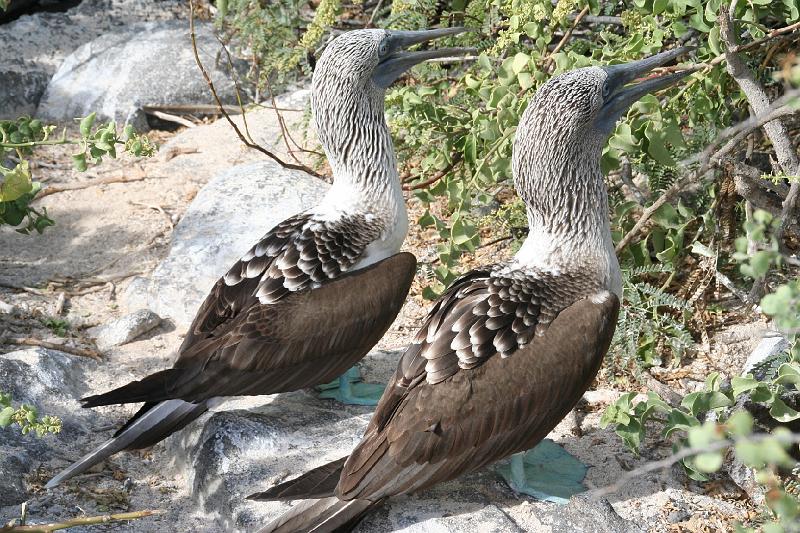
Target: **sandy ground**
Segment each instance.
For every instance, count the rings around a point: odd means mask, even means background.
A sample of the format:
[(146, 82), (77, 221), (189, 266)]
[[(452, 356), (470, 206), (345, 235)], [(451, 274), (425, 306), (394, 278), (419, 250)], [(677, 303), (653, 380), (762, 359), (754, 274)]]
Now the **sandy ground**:
[[(196, 130), (183, 133), (155, 158), (145, 161), (111, 160), (83, 175), (69, 169), (69, 149), (50, 147), (37, 152), (34, 174), (45, 186), (86, 181), (109, 176), (144, 177), (138, 181), (97, 186), (49, 195), (38, 201), (58, 223), (41, 236), (21, 236), (5, 228), (0, 234), (0, 300), (18, 307), (18, 317), (0, 324), (0, 332), (91, 347), (83, 331), (126, 312), (122, 295), (132, 276), (149, 273), (167, 253), (171, 231), (197, 192), (218, 169), (263, 157), (238, 146), (231, 133), (224, 148), (216, 136)], [(162, 444), (142, 453), (116, 455), (110, 462), (111, 468), (85, 476), (50, 495), (41, 490), (42, 483), (67, 459), (75, 459), (87, 449), (86, 442), (68, 442), (60, 458), (54, 458), (27, 481), (34, 495), (28, 513), (37, 520), (124, 510), (164, 509), (166, 514), (131, 523), (102, 526), (98, 530), (137, 531), (180, 531), (214, 531), (205, 515), (198, 514), (182, 477), (167, 470)], [(653, 531), (717, 531), (729, 528), (731, 518), (743, 519), (751, 511), (735, 488), (721, 482), (714, 488), (685, 485), (680, 474), (673, 470), (627, 488), (610, 499), (619, 513), (630, 518), (653, 517)], [(606, 382), (593, 402), (580, 406), (577, 427), (592, 438), (572, 439), (577, 424), (570, 418), (551, 435), (585, 462), (592, 464), (586, 484), (601, 487), (613, 481), (620, 473), (652, 457), (664, 456), (669, 450), (654, 440), (642, 459), (635, 459), (612, 432), (597, 429), (602, 408), (616, 396)], [(100, 363), (87, 363), (87, 394), (101, 392), (169, 365), (184, 333), (165, 324), (132, 343), (106, 351)], [(685, 376), (669, 383), (679, 390), (692, 389), (712, 368), (725, 372), (739, 368), (756, 343), (765, 324), (758, 323), (727, 330), (712, 341), (706, 354), (691, 360)], [(406, 306), (378, 347), (395, 348), (405, 345), (419, 325), (429, 304), (421, 298), (421, 289), (427, 281), (419, 275)], [(518, 499), (508, 490), (505, 503), (517, 516), (518, 523), (530, 531), (548, 531), (547, 526), (536, 522), (537, 503)], [(413, 226), (405, 247), (421, 258), (430, 258), (432, 234)], [(135, 410), (130, 407), (101, 408), (93, 431), (121, 423)], [(509, 253), (500, 245), (480, 250), (475, 262), (493, 262)], [(68, 321), (66, 340), (41, 324), (50, 317)], [(410, 218), (414, 220), (423, 213), (418, 202), (410, 200)], [(155, 132), (153, 138), (163, 144), (176, 134)], [(16, 515), (17, 509), (6, 508), (0, 514), (3, 521)], [(227, 125), (219, 123), (212, 126), (222, 136)], [(65, 294), (64, 308), (58, 309), (59, 293)], [(0, 344), (0, 351), (7, 352), (17, 347)], [(673, 508), (685, 513), (675, 519)], [(701, 494), (710, 490), (715, 499)]]

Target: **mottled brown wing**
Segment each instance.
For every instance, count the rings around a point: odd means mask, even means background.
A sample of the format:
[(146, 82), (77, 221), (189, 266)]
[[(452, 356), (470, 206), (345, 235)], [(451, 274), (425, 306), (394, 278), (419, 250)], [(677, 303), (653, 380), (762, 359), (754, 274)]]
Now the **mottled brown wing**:
[[(498, 353), (506, 344), (499, 344), (493, 353), (480, 352), (479, 362), (457, 355), (461, 345), (455, 340), (463, 329), (452, 331), (455, 323), (491, 296), (491, 278), (498, 273), (477, 272), (466, 277), (445, 295), (431, 313), (423, 330), (435, 327), (440, 335), (412, 345), (404, 356), (377, 409), (363, 440), (346, 462), (336, 494), (343, 499), (364, 498), (374, 500), (400, 493), (415, 491), (458, 476), (535, 445), (572, 409), (594, 378), (613, 336), (619, 305), (617, 296), (605, 291), (588, 291), (593, 297), (574, 300), (556, 312), (544, 299), (538, 303), (552, 318), (548, 326), (511, 352)], [(547, 285), (527, 294), (544, 291), (557, 296), (573, 292), (564, 281), (527, 278), (528, 283)], [(504, 316), (505, 327), (494, 330), (493, 338), (507, 338), (503, 331), (514, 330), (510, 316), (518, 317), (507, 305), (503, 314), (483, 312), (482, 317)], [(456, 360), (455, 366), (435, 364), (433, 380), (426, 369), (431, 361)], [(451, 339), (451, 355), (442, 355), (446, 341), (436, 342), (439, 336)], [(474, 346), (484, 346), (486, 340), (477, 335)], [(448, 369), (448, 377), (442, 377), (442, 369)], [(435, 356), (425, 353), (435, 348)]]
[(241, 313), (254, 305), (275, 303), (289, 294), (313, 288), (338, 277), (356, 263), (368, 245), (380, 235), (380, 226), (368, 223), (364, 216), (351, 216), (332, 221), (315, 220), (310, 214), (302, 213), (288, 219), (274, 227), (218, 280), (201, 306), (180, 348), (178, 361), (195, 344), (211, 337), (219, 337), (227, 334), (231, 321)]
[(377, 343), (394, 320), (405, 300), (415, 273), (416, 260), (411, 253), (399, 253), (368, 267), (343, 275), (314, 289), (289, 294), (274, 303), (253, 305), (226, 322), (225, 334), (199, 340), (185, 350), (174, 368), (160, 372), (101, 396), (87, 398), (87, 406), (162, 400), (177, 398), (187, 401), (198, 401), (220, 396), (269, 394), (296, 390), (332, 380), (358, 361)]

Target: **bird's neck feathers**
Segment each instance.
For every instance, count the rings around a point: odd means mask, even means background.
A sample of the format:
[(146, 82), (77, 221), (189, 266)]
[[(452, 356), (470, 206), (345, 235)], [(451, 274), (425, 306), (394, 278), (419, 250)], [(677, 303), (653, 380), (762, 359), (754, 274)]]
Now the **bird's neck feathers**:
[(515, 144), (513, 162), (515, 184), (520, 195), (527, 205), (529, 234), (514, 260), (522, 265), (559, 273), (577, 273), (594, 277), (601, 287), (621, 296), (621, 275), (611, 236), (607, 193), (600, 165), (600, 159), (604, 137), (572, 138), (561, 141), (546, 138), (542, 133), (517, 131), (519, 141)]
[(312, 95), (312, 102), (318, 134), (332, 170), (335, 189), (345, 191), (356, 199), (370, 205), (382, 205), (388, 200), (402, 200), (402, 196), (395, 154), (391, 137), (384, 115), (384, 91), (370, 84), (355, 90), (339, 89), (333, 90), (329, 87)]

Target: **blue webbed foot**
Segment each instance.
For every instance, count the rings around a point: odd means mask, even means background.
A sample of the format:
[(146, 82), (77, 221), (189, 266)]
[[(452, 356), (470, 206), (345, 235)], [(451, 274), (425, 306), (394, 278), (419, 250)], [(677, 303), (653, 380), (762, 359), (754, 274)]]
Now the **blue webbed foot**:
[(515, 492), (525, 494), (540, 500), (556, 503), (564, 504), (568, 502), (570, 497), (586, 490), (582, 483), (588, 467), (550, 439), (545, 439), (532, 449), (512, 456), (510, 464), (498, 467), (500, 474)]
[(358, 366), (353, 366), (348, 371), (332, 382), (319, 386), (320, 394), (320, 398), (327, 399), (334, 399), (349, 405), (355, 405), (376, 406), (384, 390), (384, 385), (378, 384), (369, 384), (362, 381), (361, 375)]

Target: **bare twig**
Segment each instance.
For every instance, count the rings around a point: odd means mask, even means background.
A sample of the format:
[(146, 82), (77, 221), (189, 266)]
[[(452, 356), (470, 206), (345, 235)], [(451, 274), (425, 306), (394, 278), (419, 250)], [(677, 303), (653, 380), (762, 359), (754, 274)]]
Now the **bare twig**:
[(197, 125), (193, 122), (180, 116), (179, 116), (161, 111), (151, 109), (151, 110), (145, 112), (154, 116), (162, 120), (175, 123), (184, 126), (188, 128), (193, 128)]
[(160, 514), (161, 510), (147, 510), (143, 511), (112, 514), (88, 517), (82, 517), (63, 521), (44, 524), (28, 525), (16, 525), (12, 522), (0, 528), (0, 533), (50, 533), (54, 531), (80, 526), (101, 524), (113, 522), (118, 522), (134, 520)]
[(319, 178), (323, 178), (320, 174), (305, 165), (285, 162), (280, 157), (249, 139), (244, 135), (225, 109), (217, 92), (209, 74), (203, 65), (197, 48), (195, 27), (194, 22), (194, 0), (189, 0), (190, 12), (190, 34), (193, 52), (196, 62), (211, 92), (214, 99), (218, 105), (218, 108), (235, 132), (243, 144), (262, 153), (283, 167), (289, 169), (302, 171)]
[(663, 459), (650, 462), (627, 472), (610, 485), (593, 490), (589, 493), (592, 499), (598, 499), (617, 492), (633, 479), (651, 472), (666, 468), (683, 459), (702, 453), (721, 451), (729, 448), (740, 442), (758, 443), (770, 439), (777, 439), (788, 444), (800, 444), (800, 434), (795, 433), (779, 437), (769, 433), (762, 433), (732, 439), (724, 440), (701, 446), (684, 448), (673, 454)]
[(443, 178), (445, 176), (462, 160), (463, 156), (461, 152), (457, 152), (452, 157), (450, 164), (445, 168), (434, 173), (432, 177), (424, 181), (410, 185), (404, 185), (402, 190), (410, 191), (422, 189), (429, 186)]
[(135, 176), (113, 176), (84, 182), (74, 183), (69, 183), (61, 185), (50, 185), (43, 189), (36, 197), (38, 199), (53, 194), (68, 191), (84, 189), (102, 185), (117, 183), (126, 183), (139, 181), (154, 178), (154, 176), (143, 175)]
[[(756, 79), (753, 73), (737, 52), (734, 24), (728, 6), (722, 5), (719, 12), (720, 36), (721, 40), (726, 46), (725, 56), (727, 64), (727, 70), (739, 86), (757, 115), (762, 115), (768, 113), (770, 108), (770, 102), (763, 87)], [(763, 125), (764, 131), (772, 143), (781, 168), (786, 175), (794, 175), (800, 172), (800, 162), (785, 125), (778, 118)], [(784, 249), (783, 235), (791, 219), (796, 215), (800, 193), (800, 183), (791, 183), (790, 189), (783, 203), (780, 223), (775, 235), (780, 247)], [(736, 0), (732, 0), (735, 7)], [(800, 22), (795, 26), (800, 27)]]
[[(701, 153), (690, 157), (680, 162), (678, 167), (685, 167), (699, 163), (699, 168), (689, 172), (663, 192), (650, 207), (645, 208), (634, 226), (620, 241), (614, 250), (619, 254), (641, 231), (655, 212), (663, 205), (674, 198), (678, 194), (693, 185), (715, 165), (719, 164), (722, 158), (734, 149), (737, 143), (741, 142), (751, 132), (777, 117), (780, 117), (799, 112), (789, 107), (788, 102), (800, 95), (800, 91), (789, 91), (774, 104), (780, 106), (775, 109), (769, 109), (722, 131), (714, 142), (710, 143)], [(730, 136), (734, 137), (721, 148), (715, 152), (716, 148), (722, 140)]]
[(374, 27), (374, 22), (376, 17), (378, 13), (381, 9), (383, 5), (384, 0), (378, 0), (378, 1), (370, 17), (370, 18), (364, 28), (370, 28)]
[(159, 213), (163, 215), (167, 222), (170, 228), (170, 230), (174, 230), (174, 225), (172, 221), (172, 217), (159, 205), (153, 205), (140, 202), (132, 201), (128, 201), (132, 205), (139, 206), (158, 211)]
[(79, 356), (86, 357), (99, 361), (101, 360), (101, 354), (93, 350), (74, 347), (63, 344), (58, 344), (33, 338), (19, 338), (7, 337), (0, 340), (3, 343), (20, 346), (32, 346), (59, 351)]
[(547, 55), (543, 64), (542, 70), (547, 70), (553, 61), (553, 56), (557, 53), (564, 47), (571, 37), (576, 28), (584, 17), (589, 13), (590, 6), (586, 5), (575, 18), (572, 25), (564, 34), (553, 50)]

